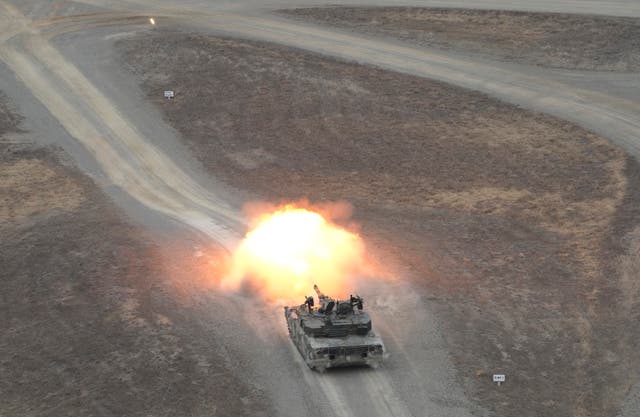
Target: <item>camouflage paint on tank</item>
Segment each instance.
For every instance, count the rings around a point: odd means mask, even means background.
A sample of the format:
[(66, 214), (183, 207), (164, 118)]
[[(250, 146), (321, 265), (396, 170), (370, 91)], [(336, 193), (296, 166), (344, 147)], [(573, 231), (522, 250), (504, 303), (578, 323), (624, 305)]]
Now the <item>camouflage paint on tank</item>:
[(313, 298), (308, 296), (304, 304), (294, 307), (285, 307), (284, 311), (290, 336), (308, 366), (321, 372), (328, 368), (335, 367), (365, 365), (377, 367), (387, 355), (381, 338), (372, 331), (371, 317), (363, 310), (363, 301), (361, 297), (352, 296), (347, 300), (335, 300), (323, 294), (318, 288), (314, 285), (320, 305), (315, 309)]

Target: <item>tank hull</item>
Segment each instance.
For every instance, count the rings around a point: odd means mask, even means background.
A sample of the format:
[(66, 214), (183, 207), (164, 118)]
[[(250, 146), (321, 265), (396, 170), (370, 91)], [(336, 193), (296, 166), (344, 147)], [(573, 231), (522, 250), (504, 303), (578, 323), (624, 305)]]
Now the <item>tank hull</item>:
[(383, 360), (386, 355), (382, 339), (371, 331), (364, 335), (356, 335), (352, 334), (341, 337), (316, 337), (308, 335), (302, 327), (300, 318), (295, 313), (297, 308), (285, 308), (285, 315), (290, 336), (294, 344), (309, 367), (322, 372), (326, 369), (335, 367), (364, 366), (377, 367)]

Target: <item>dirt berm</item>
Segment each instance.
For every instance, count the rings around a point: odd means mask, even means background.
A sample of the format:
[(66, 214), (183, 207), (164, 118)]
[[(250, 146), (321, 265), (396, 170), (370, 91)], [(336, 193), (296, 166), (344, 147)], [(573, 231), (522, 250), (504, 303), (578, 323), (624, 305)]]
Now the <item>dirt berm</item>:
[[(638, 372), (638, 293), (632, 272), (638, 270), (637, 259), (627, 254), (639, 245), (640, 176), (637, 163), (607, 141), (568, 122), (507, 105), (480, 94), (424, 79), (344, 62), (263, 43), (186, 34), (169, 30), (118, 41), (127, 65), (139, 78), (142, 86), (212, 174), (254, 197), (276, 202), (307, 197), (313, 201), (344, 200), (352, 203), (370, 252), (395, 273), (414, 282), (440, 319), (459, 377), (472, 397), (499, 415), (613, 415)], [(491, 372), (505, 372), (509, 382), (498, 389), (489, 381)], [(173, 101), (164, 100), (161, 92), (169, 86), (177, 93)]]

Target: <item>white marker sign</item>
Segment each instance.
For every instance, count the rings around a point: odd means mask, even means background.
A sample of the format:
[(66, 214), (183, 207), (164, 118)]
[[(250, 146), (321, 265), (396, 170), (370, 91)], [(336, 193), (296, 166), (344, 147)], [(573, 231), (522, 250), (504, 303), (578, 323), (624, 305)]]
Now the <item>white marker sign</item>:
[(506, 378), (504, 374), (493, 374), (493, 382), (498, 383), (498, 385), (499, 385), (504, 382), (505, 382)]
[(168, 99), (170, 99), (174, 98), (174, 91), (170, 90), (166, 90), (165, 92), (164, 90), (164, 97)]

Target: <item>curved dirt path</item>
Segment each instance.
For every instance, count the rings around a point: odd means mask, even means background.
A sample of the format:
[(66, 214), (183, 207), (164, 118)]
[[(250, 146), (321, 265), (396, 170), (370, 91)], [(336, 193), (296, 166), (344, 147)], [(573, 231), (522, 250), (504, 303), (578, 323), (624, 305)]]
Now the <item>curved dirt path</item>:
[[(160, 25), (165, 21), (198, 27), (203, 30), (269, 41), (427, 77), (482, 91), (507, 101), (573, 121), (606, 136), (640, 157), (640, 99), (634, 99), (629, 90), (640, 90), (640, 82), (636, 76), (622, 80), (602, 74), (550, 71), (543, 69), (480, 61), (461, 56), (411, 47), (400, 44), (282, 20), (262, 11), (312, 2), (282, 2), (260, 3), (260, 12), (250, 2), (218, 3), (202, 1), (173, 2), (169, 1), (119, 0), (107, 1), (85, 0), (80, 2), (106, 8), (109, 2), (115, 12), (58, 19), (43, 18), (35, 21), (27, 17), (16, 7), (5, 0), (0, 2), (0, 59), (47, 109), (72, 137), (87, 149), (110, 181), (144, 206), (206, 234), (224, 246), (232, 247), (243, 231), (243, 219), (224, 199), (223, 195), (198, 183), (169, 155), (153, 145), (137, 123), (121, 111), (122, 105), (115, 102), (50, 42), (50, 37), (66, 32), (113, 24), (140, 23), (139, 15), (155, 15)], [(308, 391), (316, 392), (303, 405), (307, 415), (415, 415), (460, 416), (469, 415), (473, 408), (456, 385), (433, 321), (404, 283), (381, 284), (377, 291), (397, 296), (404, 310), (389, 312), (395, 316), (420, 317), (420, 324), (427, 328), (413, 338), (409, 346), (399, 343), (408, 327), (398, 328), (382, 314), (375, 318), (394, 356), (384, 368), (377, 371), (338, 372), (320, 376), (305, 370), (283, 332), (272, 341), (276, 346), (288, 346), (291, 352), (275, 354), (272, 362), (255, 364), (266, 377), (271, 367), (282, 368), (279, 375), (290, 380), (282, 389), (272, 388), (284, 415), (295, 415), (300, 411), (287, 405), (298, 392), (291, 382), (302, 376)], [(543, 0), (532, 7), (523, 1), (507, 1), (475, 1), (474, 7), (527, 9), (613, 14), (640, 16), (640, 6), (634, 1), (600, 1), (578, 0), (559, 4)], [(272, 312), (264, 311), (248, 317), (259, 332), (265, 316), (271, 317)], [(606, 85), (622, 82), (627, 88), (609, 89)], [(450, 6), (464, 6), (468, 1), (446, 2)], [(419, 4), (437, 6), (444, 2), (427, 1)], [(287, 366), (290, 360), (298, 361), (297, 370)], [(280, 314), (273, 312), (272, 321), (280, 323)], [(597, 89), (589, 86), (589, 79), (598, 83)], [(408, 2), (384, 2), (397, 5)], [(255, 351), (257, 358), (265, 355)]]
[[(101, 26), (105, 21), (98, 16), (59, 19), (60, 27), (45, 26), (42, 21), (35, 24), (10, 5), (3, 3), (3, 10), (19, 28), (0, 47), (0, 58), (64, 128), (67, 132), (87, 149), (109, 181), (149, 209), (159, 212), (207, 235), (223, 246), (232, 249), (242, 232), (243, 220), (217, 194), (194, 181), (166, 154), (141, 133), (141, 129), (121, 110), (121, 106), (95, 86), (94, 82), (48, 41), (50, 36), (81, 27)], [(430, 358), (410, 357), (408, 350), (394, 342), (394, 329), (386, 329), (395, 358), (385, 368), (376, 371), (368, 369), (357, 372), (339, 372), (323, 375), (310, 372), (301, 361), (282, 330), (280, 312), (272, 314), (267, 308), (257, 313), (252, 305), (245, 308), (232, 308), (227, 314), (236, 315), (246, 314), (256, 333), (265, 327), (265, 317), (269, 317), (271, 332), (278, 334), (271, 349), (287, 348), (287, 355), (265, 355), (265, 346), (235, 346), (231, 348), (245, 350), (249, 356), (263, 359), (252, 364), (250, 373), (240, 369), (248, 380), (254, 371), (264, 376), (260, 380), (266, 385), (273, 367), (286, 370), (280, 383), (268, 388), (279, 410), (283, 410), (283, 415), (300, 415), (300, 409), (305, 408), (304, 415), (366, 415), (404, 416), (419, 414), (425, 409), (436, 415), (465, 416), (471, 407), (455, 384), (445, 355)], [(418, 362), (437, 378), (422, 382), (418, 373), (406, 376), (413, 362)], [(409, 391), (400, 393), (391, 386), (400, 379), (409, 385)], [(402, 303), (423, 316), (429, 315), (415, 301), (414, 305)], [(430, 396), (424, 399), (417, 395), (416, 387), (424, 387)], [(103, 16), (107, 21), (124, 19), (120, 13)], [(294, 386), (301, 378), (307, 383), (304, 389)], [(433, 337), (424, 344), (442, 344), (438, 339)], [(397, 290), (387, 287), (381, 292), (398, 294)], [(203, 319), (215, 323), (216, 318)]]
[[(268, 13), (278, 8), (314, 5), (313, 1), (269, 1), (252, 8), (253, 2), (217, 3), (191, 0), (176, 7), (171, 1), (151, 2), (147, 0), (117, 1), (117, 9), (150, 13), (154, 12), (170, 21), (196, 26), (201, 30), (277, 43), (371, 65), (439, 80), (486, 93), (505, 101), (571, 121), (606, 137), (624, 148), (636, 157), (640, 157), (640, 74), (626, 74), (548, 69), (523, 65), (482, 60), (458, 54), (406, 45), (400, 42), (361, 36), (337, 29), (290, 21)], [(360, 0), (354, 4), (404, 4), (408, 5), (461, 7), (471, 5), (476, 8), (495, 8), (617, 15), (622, 16), (640, 16), (640, 3), (626, 0), (607, 2), (588, 0), (575, 0), (571, 2), (537, 2), (533, 4), (520, 0), (503, 1), (449, 2), (427, 1), (384, 2)], [(83, 3), (97, 4), (96, 0), (82, 0)]]
[(13, 23), (28, 29), (0, 46), (0, 57), (6, 64), (71, 135), (86, 147), (113, 184), (125, 190), (144, 205), (204, 232), (221, 242), (234, 242), (238, 235), (229, 229), (235, 228), (240, 230), (244, 220), (211, 191), (203, 188), (194, 181), (165, 154), (153, 146), (147, 138), (142, 137), (132, 122), (72, 64), (68, 62), (28, 20), (10, 5), (4, 4), (4, 11)]
[(235, 35), (273, 42), (411, 74), (439, 80), (452, 84), (484, 92), (505, 101), (571, 121), (600, 134), (615, 142), (637, 157), (640, 157), (640, 99), (634, 99), (624, 93), (630, 90), (640, 92), (640, 75), (632, 75), (622, 81), (625, 90), (614, 84), (622, 79), (615, 74), (552, 70), (520, 65), (484, 61), (439, 51), (422, 49), (388, 41), (374, 39), (329, 29), (292, 22), (273, 17), (250, 17), (226, 13), (218, 19), (205, 17), (191, 18), (190, 22), (201, 27)]

